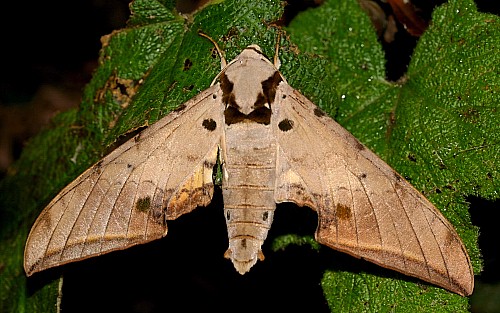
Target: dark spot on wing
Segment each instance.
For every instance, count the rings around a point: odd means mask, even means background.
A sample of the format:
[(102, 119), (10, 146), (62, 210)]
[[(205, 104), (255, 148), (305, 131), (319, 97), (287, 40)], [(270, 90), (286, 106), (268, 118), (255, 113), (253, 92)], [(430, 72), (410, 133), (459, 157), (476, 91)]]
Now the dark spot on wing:
[(41, 214), (39, 218), (40, 218), (40, 224), (43, 225), (42, 228), (47, 229), (52, 229), (52, 219), (50, 215), (51, 214)]
[(404, 179), (400, 176), (402, 175), (400, 175), (396, 172), (394, 172), (394, 176), (396, 180), (397, 181), (399, 182), (403, 180)]
[(361, 151), (365, 149), (365, 146), (361, 143), (358, 141), (356, 141), (356, 149), (359, 151)]
[(215, 163), (207, 161), (206, 159), (204, 162), (204, 167), (208, 169), (213, 169), (215, 165)]
[(359, 176), (360, 179), (365, 179), (367, 176), (367, 174), (365, 173), (361, 173)]
[(187, 107), (185, 106), (187, 105), (183, 104), (181, 105), (172, 111), (176, 112), (179, 112), (185, 109)]
[(352, 214), (350, 207), (346, 205), (338, 203), (336, 206), (335, 214), (336, 216), (339, 220), (343, 220), (351, 218)]
[(164, 202), (164, 206), (166, 207), (166, 220), (172, 220), (183, 214), (189, 213), (198, 206), (205, 206), (209, 204), (211, 200), (213, 192), (213, 182), (205, 182), (201, 183), (196, 181), (190, 180), (181, 188), (173, 191), (172, 196), (168, 199)]
[(454, 244), (457, 240), (457, 239), (454, 233), (450, 230), (449, 230), (446, 232), (445, 245), (449, 250), (450, 247), (457, 246)]
[(202, 125), (204, 128), (210, 131), (214, 131), (216, 129), (217, 125), (217, 123), (212, 119), (205, 119), (204, 121), (203, 119)]
[(293, 121), (285, 118), (280, 122), (279, 122), (278, 126), (281, 131), (285, 132), (291, 130), (293, 127)]
[(102, 168), (103, 160), (100, 160), (93, 168), (93, 172), (97, 174), (98, 175), (100, 175), (102, 172)]
[(314, 110), (314, 114), (318, 117), (322, 117), (326, 115), (326, 113), (319, 108), (317, 106)]
[(183, 71), (188, 71), (191, 67), (193, 64), (191, 60), (190, 59), (186, 59), (184, 63)]
[(148, 195), (147, 197), (141, 198), (138, 199), (135, 205), (136, 210), (140, 211), (141, 212), (148, 212), (151, 208), (151, 199)]

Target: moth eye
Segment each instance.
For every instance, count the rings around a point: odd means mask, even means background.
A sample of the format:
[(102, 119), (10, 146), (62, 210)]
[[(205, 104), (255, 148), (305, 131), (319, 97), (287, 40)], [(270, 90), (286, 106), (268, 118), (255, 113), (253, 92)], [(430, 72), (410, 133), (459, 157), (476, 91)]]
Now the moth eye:
[(267, 221), (269, 216), (269, 212), (267, 211), (265, 212), (264, 212), (262, 217), (263, 221)]
[(229, 221), (230, 221), (230, 212), (228, 209), (226, 212), (226, 220)]

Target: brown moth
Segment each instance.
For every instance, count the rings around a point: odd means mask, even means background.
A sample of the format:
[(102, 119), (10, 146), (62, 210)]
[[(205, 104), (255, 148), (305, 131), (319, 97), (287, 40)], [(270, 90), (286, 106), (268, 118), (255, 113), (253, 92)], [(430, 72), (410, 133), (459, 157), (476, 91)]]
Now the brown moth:
[(315, 240), (329, 247), (437, 285), (461, 295), (471, 295), (473, 288), (473, 272), (466, 249), (452, 226), (431, 203), (389, 166), (299, 92), (291, 87), (279, 71), (277, 53), (273, 64), (264, 56), (259, 46), (251, 44), (228, 65), (214, 42), (221, 57), (222, 69), (210, 87), (115, 150), (82, 174), (60, 192), (41, 213), (33, 226), (26, 243), (24, 265), (27, 275), (52, 267), (140, 244), (163, 237), (167, 234), (167, 221), (210, 203), (214, 190), (212, 174), (219, 155), (222, 166), (222, 187), (229, 242), (229, 247), (224, 256), (232, 261), (237, 271), (243, 275), (259, 260), (264, 259), (261, 247), (272, 224), (276, 203), (292, 202), (300, 206), (308, 206), (317, 212), (319, 222)]

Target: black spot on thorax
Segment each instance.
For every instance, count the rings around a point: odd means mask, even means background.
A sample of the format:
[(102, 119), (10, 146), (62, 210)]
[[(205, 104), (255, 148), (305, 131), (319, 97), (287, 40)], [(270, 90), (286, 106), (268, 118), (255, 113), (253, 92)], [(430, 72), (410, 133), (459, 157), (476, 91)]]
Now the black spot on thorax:
[(274, 102), (276, 94), (276, 91), (279, 85), (282, 81), (282, 77), (278, 71), (275, 71), (269, 78), (261, 82), (262, 88), (262, 93), (259, 94), (254, 104), (254, 108), (258, 108), (263, 106), (267, 103), (271, 107)]
[(235, 107), (236, 109), (240, 109), (236, 102), (234, 93), (233, 92), (234, 87), (234, 83), (229, 80), (229, 78), (223, 72), (220, 76), (220, 84), (222, 92), (222, 101), (226, 106), (227, 107)]
[(272, 112), (270, 108), (263, 106), (254, 110), (249, 114), (245, 114), (241, 113), (238, 109), (233, 106), (228, 106), (224, 112), (225, 122), (226, 125), (229, 125), (244, 122), (254, 122), (260, 124), (269, 125), (271, 117)]
[(262, 90), (257, 96), (253, 105), (253, 112), (246, 114), (240, 112), (240, 107), (236, 101), (236, 98), (233, 91), (234, 89), (234, 85), (224, 73), (220, 76), (221, 87), (223, 95), (222, 100), (226, 106), (226, 110), (224, 112), (226, 126), (242, 122), (253, 122), (269, 126), (272, 112), (272, 105), (275, 99), (277, 87), (282, 80), (282, 78), (279, 72), (275, 71), (269, 78), (261, 82)]

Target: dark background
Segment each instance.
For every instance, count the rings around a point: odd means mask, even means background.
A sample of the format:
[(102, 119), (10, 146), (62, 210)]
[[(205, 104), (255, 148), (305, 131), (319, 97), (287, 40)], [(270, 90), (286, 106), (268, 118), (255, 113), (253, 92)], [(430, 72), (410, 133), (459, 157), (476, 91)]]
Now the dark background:
[[(347, 264), (349, 270), (374, 271), (372, 265), (333, 251), (320, 256), (306, 247), (292, 247), (285, 252), (270, 253), (265, 262), (260, 262), (243, 279), (222, 256), (227, 246), (227, 237), (223, 215), (214, 213), (222, 206), (220, 196), (210, 207), (198, 209), (189, 215), (169, 224), (169, 235), (163, 240), (86, 261), (84, 266), (66, 265), (63, 309), (67, 312), (109, 311), (132, 312), (154, 312), (166, 310), (203, 311), (215, 309), (219, 312), (240, 311), (297, 310), (303, 308), (310, 312), (328, 312), (320, 285), (321, 273), (330, 263), (335, 262), (337, 271)], [(18, 157), (26, 140), (44, 126), (53, 114), (78, 105), (82, 89), (96, 67), (101, 36), (125, 26), (129, 13), (127, 0), (94, 0), (48, 1), (9, 1), (2, 4), (1, 32), (2, 48), (0, 79), (0, 169), (3, 176), (10, 162)], [(473, 312), (500, 312), (500, 307), (486, 309), (485, 300), (500, 296), (500, 269), (496, 212), (499, 203), (470, 197), (472, 221), (481, 228), (480, 245), (484, 259), (484, 271), (477, 278), (477, 285), (472, 300)], [(315, 212), (291, 205), (278, 208), (270, 237), (291, 232), (311, 236), (316, 226)], [(383, 42), (387, 60), (387, 78), (396, 81), (405, 71), (418, 37), (410, 36), (398, 23), (398, 30), (392, 43)], [(286, 25), (300, 10), (319, 5), (313, 1), (292, 1), (282, 22)], [(477, 0), (479, 11), (500, 14), (497, 1)], [(435, 5), (444, 1), (413, 1), (422, 9), (421, 14), (425, 19), (429, 17)], [(306, 269), (297, 276), (289, 276), (297, 266)], [(59, 272), (49, 270), (44, 276), (56, 277)], [(390, 6), (381, 3), (382, 8), (390, 14)], [(30, 281), (30, 288), (37, 288), (37, 282)], [(202, 225), (211, 225), (209, 230)]]

